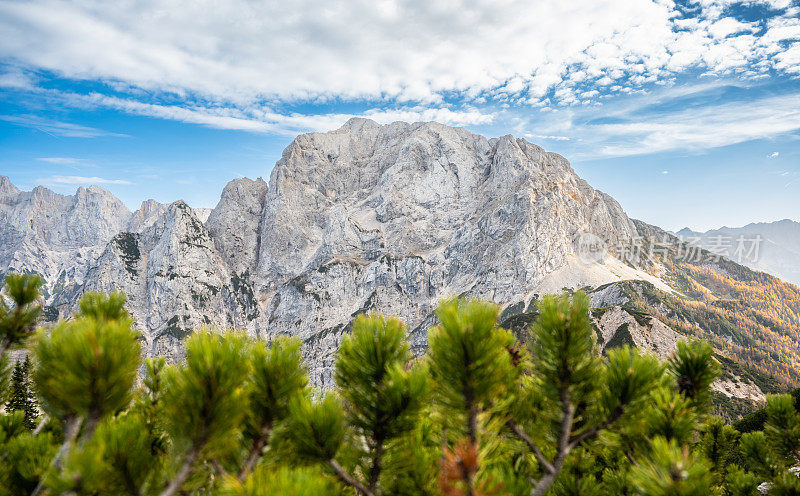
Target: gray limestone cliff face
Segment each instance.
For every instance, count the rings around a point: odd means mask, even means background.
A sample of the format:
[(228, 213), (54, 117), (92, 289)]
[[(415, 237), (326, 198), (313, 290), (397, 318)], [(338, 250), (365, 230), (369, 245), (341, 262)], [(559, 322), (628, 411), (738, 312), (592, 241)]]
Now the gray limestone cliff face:
[(125, 230), (128, 232), (139, 233), (152, 225), (162, 216), (166, 213), (168, 205), (163, 204), (151, 199), (142, 202), (140, 207), (131, 217)]
[(576, 175), (564, 158), (510, 135), (490, 140), (462, 129), (430, 123), (380, 125), (360, 118), (333, 132), (301, 135), (287, 148), (273, 170), (266, 198), (254, 286), (265, 311), (258, 325), (269, 333), (289, 333), (304, 338), (315, 382), (327, 382), (330, 378), (333, 350), (353, 315), (372, 310), (398, 315), (413, 328), (412, 345), (424, 347), (426, 323), (440, 298), (466, 294), (503, 303), (530, 299), (544, 277), (574, 258), (574, 237), (587, 231), (612, 243), (631, 237), (635, 228), (615, 200), (595, 190)]
[(86, 272), (102, 251), (106, 243), (126, 226), (132, 215), (123, 204), (107, 191), (99, 187), (79, 188), (75, 195), (68, 196), (60, 195), (40, 186), (29, 192), (22, 192), (11, 184), (8, 178), (0, 177), (0, 274), (11, 272), (35, 272), (43, 276), (44, 284), (43, 291), (50, 305), (64, 306), (82, 292)]
[(209, 232), (191, 208), (181, 201), (168, 205), (164, 214), (154, 223), (140, 233), (123, 232), (114, 237), (96, 263), (87, 273), (86, 290), (107, 292), (117, 290), (125, 292), (129, 301), (128, 305), (145, 339), (148, 355), (181, 356), (181, 343), (187, 334), (202, 327), (228, 328), (244, 326), (246, 317), (250, 312), (250, 320), (254, 318), (252, 305), (241, 294), (243, 290), (231, 276), (228, 268), (217, 251)]
[(260, 178), (253, 180), (243, 178), (231, 181), (226, 186), (216, 207), (211, 211), (206, 224), (220, 254), (234, 273), (241, 275), (254, 273), (258, 261), (259, 245), (262, 228), (261, 224), (268, 185)]
[[(501, 267), (499, 277), (510, 282), (527, 282), (548, 267), (560, 266), (562, 257), (571, 251), (571, 236), (580, 231), (594, 232), (602, 237), (631, 237), (634, 227), (614, 200), (590, 187), (574, 173), (565, 159), (522, 140), (508, 136), (490, 140), (462, 129), (431, 123), (379, 125), (371, 121), (354, 119), (336, 132), (301, 135), (288, 147), (272, 172), (263, 223), (271, 228), (262, 230), (258, 274), (259, 282), (266, 287), (278, 287), (289, 279), (338, 255), (373, 261), (383, 254), (422, 256), (426, 258), (450, 254), (453, 262), (462, 264), (446, 271), (445, 277), (462, 286), (475, 276), (475, 257), (455, 257), (464, 254), (482, 257), (489, 248), (502, 258), (491, 264), (494, 271)], [(519, 268), (507, 268), (512, 259)]]

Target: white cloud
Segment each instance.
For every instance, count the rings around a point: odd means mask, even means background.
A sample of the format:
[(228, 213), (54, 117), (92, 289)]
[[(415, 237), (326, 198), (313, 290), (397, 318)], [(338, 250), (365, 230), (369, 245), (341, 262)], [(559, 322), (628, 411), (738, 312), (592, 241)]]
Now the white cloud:
[(515, 128), (519, 134), (532, 133), (526, 130), (535, 129), (541, 136), (554, 135), (581, 136), (580, 140), (569, 141), (559, 145), (559, 152), (574, 159), (585, 160), (609, 157), (641, 155), (673, 151), (698, 151), (755, 140), (776, 137), (800, 131), (800, 92), (786, 92), (777, 95), (751, 86), (746, 92), (729, 81), (723, 80), (692, 85), (677, 85), (647, 94), (615, 99), (604, 104), (601, 113), (593, 108), (573, 108), (557, 110), (547, 115), (539, 114), (519, 118)]
[(42, 157), (36, 159), (36, 160), (53, 164), (64, 165), (84, 165), (88, 163), (84, 159), (69, 157)]
[(800, 74), (800, 42), (795, 42), (788, 48), (775, 56), (777, 62), (775, 65), (779, 68), (791, 73)]
[(729, 17), (725, 17), (710, 24), (707, 29), (710, 34), (715, 38), (725, 38), (733, 34), (744, 32), (751, 32), (756, 31), (753, 23), (745, 23)]
[[(800, 19), (788, 0), (744, 0), (778, 10), (768, 19), (747, 23), (730, 15), (730, 7), (740, 0), (696, 0), (694, 10), (668, 0), (503, 0), (454, 0), (432, 4), (421, 0), (324, 2), (315, 0), (279, 3), (238, 0), (206, 3), (133, 0), (129, 2), (36, 0), (27, 2), (0, 0), (0, 60), (13, 60), (15, 65), (0, 76), (0, 86), (34, 93), (52, 108), (103, 109), (224, 129), (283, 134), (335, 129), (352, 117), (367, 117), (380, 122), (433, 120), (451, 125), (498, 128), (510, 119), (519, 134), (573, 150), (579, 156), (613, 156), (721, 146), (798, 130), (798, 103), (789, 96), (727, 104), (712, 99), (704, 107), (650, 114), (645, 107), (720, 85), (720, 77), (754, 81), (781, 72), (781, 77), (800, 78)], [(125, 136), (104, 130), (31, 115), (13, 115), (0, 119), (58, 136), (75, 137)], [(96, 92), (68, 92), (35, 85), (49, 70), (57, 76), (95, 82)], [(702, 74), (702, 82), (688, 87), (676, 83), (686, 71)], [(622, 107), (610, 102), (616, 93), (640, 104)], [(601, 124), (594, 122), (599, 108), (618, 119)], [(343, 112), (339, 103), (353, 100), (361, 111)]]
[(78, 171), (85, 168), (96, 168), (97, 166), (91, 162), (85, 159), (72, 157), (41, 157), (35, 159), (38, 161), (61, 166)]
[(734, 5), (740, 4), (750, 6), (763, 6), (775, 10), (780, 10), (789, 8), (792, 4), (792, 0), (694, 0), (692, 3), (702, 6), (705, 12), (712, 17), (720, 17), (725, 9), (729, 8)]
[(779, 156), (779, 152), (775, 151), (777, 152), (773, 152), (767, 156), (770, 158), (777, 158)]
[(366, 117), (381, 123), (389, 123), (397, 121), (404, 121), (408, 122), (421, 121), (434, 121), (446, 124), (455, 125), (469, 125), (488, 124), (494, 120), (494, 115), (482, 112), (476, 109), (454, 110), (447, 108), (435, 108), (413, 107), (409, 108), (374, 110), (371, 110), (359, 115), (353, 115), (348, 117)]
[(55, 175), (50, 177), (37, 179), (36, 182), (47, 185), (97, 185), (101, 184), (110, 185), (130, 185), (135, 183), (126, 180), (116, 179), (108, 179), (99, 177), (69, 176)]
[(125, 137), (128, 135), (115, 133), (99, 129), (46, 118), (34, 115), (0, 115), (0, 120), (8, 122), (20, 126), (35, 129), (48, 134), (65, 137), (84, 138), (105, 137), (103, 136), (118, 137)]
[[(514, 96), (541, 97), (561, 83), (560, 103), (567, 105), (585, 101), (573, 95), (584, 84), (618, 85), (621, 91), (648, 81), (668, 81), (672, 73), (696, 66), (712, 71), (749, 70), (758, 63), (789, 73), (797, 72), (799, 63), (792, 54), (773, 59), (782, 50), (781, 41), (793, 28), (787, 12), (762, 40), (753, 36), (756, 26), (723, 15), (730, 1), (700, 0), (701, 15), (687, 21), (673, 2), (664, 0), (542, 0), (475, 1), (457, 0), (433, 4), (419, 0), (389, 2), (300, 0), (293, 2), (163, 2), (155, 0), (133, 0), (129, 2), (36, 0), (29, 2), (0, 0), (0, 55), (70, 78), (105, 81), (117, 89), (135, 89), (198, 96), (211, 102), (324, 101), (355, 99), (440, 102), (453, 91), (470, 98)], [(771, 0), (764, 2), (775, 8), (788, 8), (787, 0)], [(232, 120), (226, 125), (246, 127), (250, 124)], [(221, 123), (226, 116), (214, 116), (214, 122)]]
[(573, 139), (567, 136), (551, 135), (545, 135), (526, 133), (523, 135), (527, 138), (536, 139), (540, 139), (558, 141), (568, 141)]
[(662, 116), (646, 115), (637, 119), (631, 115), (626, 122), (595, 125), (591, 131), (624, 143), (604, 145), (601, 149), (601, 155), (620, 156), (659, 152), (677, 149), (703, 149), (729, 145), (789, 133), (800, 129), (800, 100), (797, 94), (774, 96), (750, 102), (736, 101), (675, 111)]
[(292, 135), (299, 132), (314, 131), (326, 131), (337, 128), (353, 117), (366, 117), (381, 123), (388, 123), (396, 121), (435, 121), (446, 124), (459, 126), (491, 123), (494, 118), (493, 114), (482, 112), (473, 108), (454, 109), (439, 107), (432, 108), (420, 106), (385, 109), (373, 109), (360, 113), (303, 114), (298, 113), (282, 114), (262, 106), (208, 106), (194, 105), (188, 106), (151, 104), (136, 100), (109, 96), (94, 92), (87, 95), (74, 93), (49, 91), (44, 94), (52, 101), (79, 107), (112, 109), (131, 114), (173, 120), (224, 129), (274, 133)]
[(35, 84), (34, 79), (24, 72), (19, 70), (9, 70), (0, 74), (0, 88), (17, 89), (22, 89), (29, 90), (34, 88)]

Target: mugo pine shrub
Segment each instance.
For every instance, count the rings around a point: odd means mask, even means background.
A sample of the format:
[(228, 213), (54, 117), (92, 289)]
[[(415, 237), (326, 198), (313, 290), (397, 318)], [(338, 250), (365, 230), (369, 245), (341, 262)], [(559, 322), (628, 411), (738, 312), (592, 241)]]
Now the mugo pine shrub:
[(7, 350), (25, 347), (30, 359), (32, 385), (40, 410), (8, 409), (0, 415), (0, 495), (286, 495), (410, 496), (415, 495), (743, 495), (800, 493), (800, 482), (789, 469), (800, 463), (800, 417), (788, 395), (769, 398), (765, 431), (742, 434), (710, 415), (710, 384), (720, 373), (709, 344), (683, 341), (667, 364), (627, 346), (598, 354), (586, 295), (544, 297), (539, 303), (539, 315), (523, 344), (498, 325), (499, 307), (485, 301), (453, 299), (442, 302), (436, 313), (439, 324), (428, 332), (429, 352), (419, 358), (410, 354), (405, 324), (389, 316), (357, 315), (336, 356), (332, 390), (310, 388), (299, 340), (280, 336), (269, 343), (251, 340), (243, 334), (200, 329), (185, 340), (185, 361), (167, 365), (161, 357), (142, 362), (140, 340), (125, 309), (124, 294), (86, 294), (73, 318), (34, 332), (40, 281), (36, 276), (8, 276), (0, 309), (0, 347), (3, 353), (2, 393), (10, 391)]

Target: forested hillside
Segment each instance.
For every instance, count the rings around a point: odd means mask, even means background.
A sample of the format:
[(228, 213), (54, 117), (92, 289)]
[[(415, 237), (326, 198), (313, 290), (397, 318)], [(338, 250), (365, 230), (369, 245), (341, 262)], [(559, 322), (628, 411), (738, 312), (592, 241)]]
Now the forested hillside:
[[(800, 385), (800, 289), (763, 272), (758, 272), (685, 243), (665, 231), (635, 220), (639, 237), (638, 251), (628, 253), (631, 266), (641, 267), (664, 284), (660, 287), (646, 280), (621, 281), (583, 289), (592, 296), (593, 316), (601, 347), (610, 348), (627, 344), (658, 352), (658, 347), (671, 346), (682, 336), (702, 339), (714, 345), (716, 359), (722, 364), (722, 374), (712, 394), (715, 412), (732, 421), (763, 406), (764, 394), (783, 392)], [(520, 307), (509, 306), (503, 316), (504, 324), (517, 331), (522, 330), (537, 317), (534, 306), (529, 305), (526, 311), (519, 312)], [(604, 316), (615, 308), (631, 315), (625, 321), (614, 319), (617, 329), (602, 329)], [(651, 318), (655, 318), (678, 333), (672, 336), (650, 336), (653, 329)], [(609, 342), (603, 342), (602, 333), (610, 336)]]
[[(662, 314), (674, 328), (711, 342), (720, 353), (788, 385), (800, 385), (800, 288), (764, 273), (755, 271), (705, 251), (694, 259), (679, 256), (674, 250), (669, 252), (656, 254), (648, 270), (668, 283), (679, 294), (672, 296), (660, 294), (656, 297), (669, 309)], [(656, 228), (637, 222), (638, 232), (648, 240), (663, 239), (669, 235)]]

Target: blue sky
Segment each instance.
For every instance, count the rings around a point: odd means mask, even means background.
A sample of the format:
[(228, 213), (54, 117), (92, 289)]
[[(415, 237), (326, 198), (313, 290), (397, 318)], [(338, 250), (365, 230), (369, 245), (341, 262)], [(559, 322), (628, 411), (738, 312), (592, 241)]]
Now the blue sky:
[(704, 229), (789, 218), (800, 220), (800, 6), (797, 0), (647, 0), (439, 1), (395, 0), (325, 2), (302, 0), (286, 5), (239, 0), (201, 1), (0, 0), (0, 173), (25, 190), (40, 183), (64, 194), (91, 183), (107, 187), (133, 210), (147, 197), (166, 202), (182, 199), (197, 207), (214, 207), (225, 183), (236, 177), (267, 177), (282, 151), (297, 133), (335, 129), (352, 116), (367, 116), (380, 122), (434, 120), (490, 136), (513, 134), (566, 156), (584, 179), (617, 198), (630, 215), (669, 229)]

